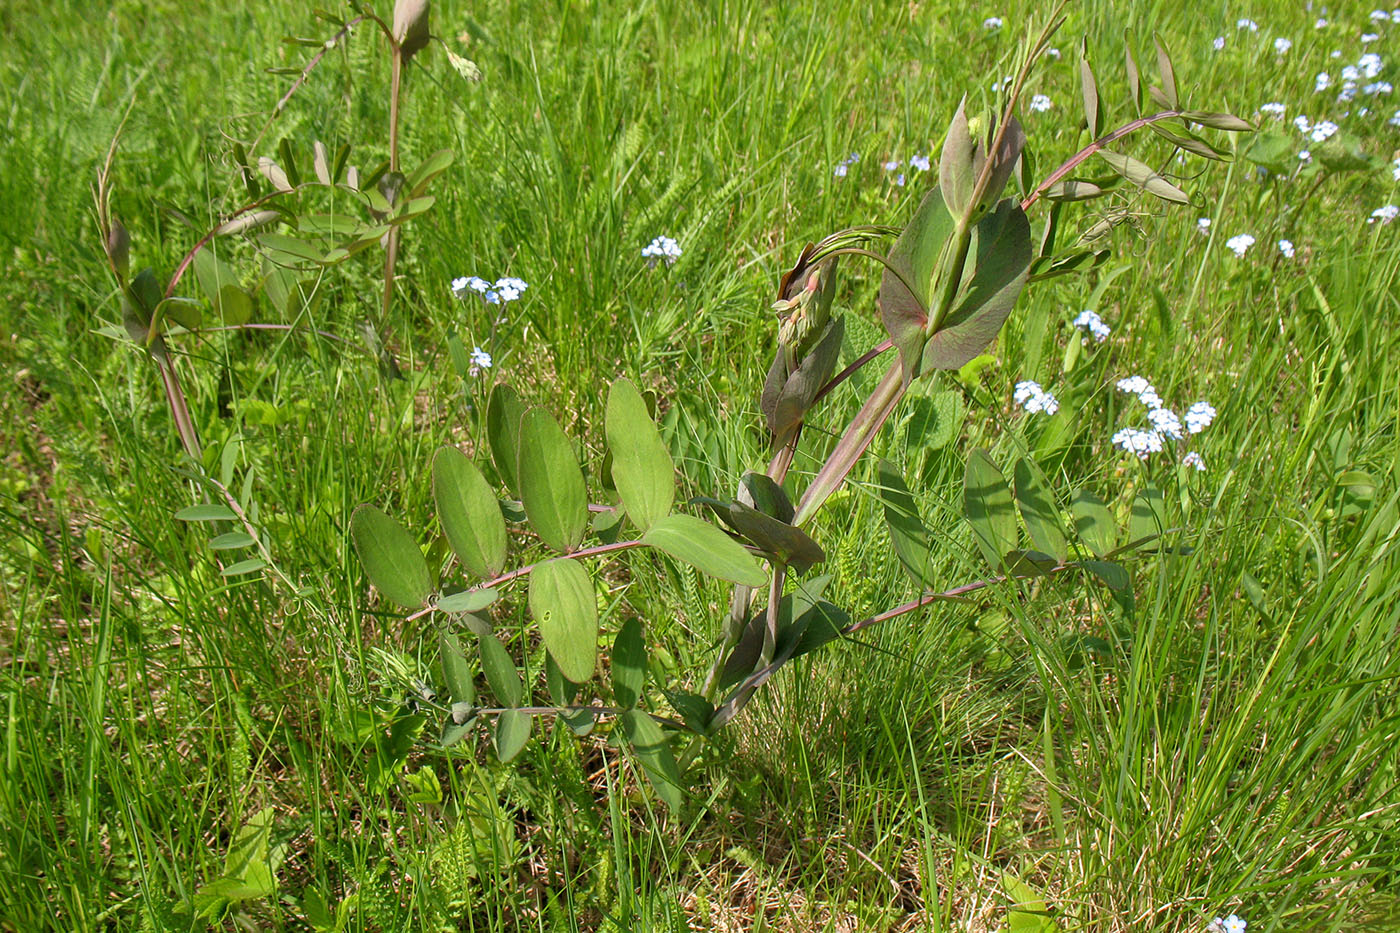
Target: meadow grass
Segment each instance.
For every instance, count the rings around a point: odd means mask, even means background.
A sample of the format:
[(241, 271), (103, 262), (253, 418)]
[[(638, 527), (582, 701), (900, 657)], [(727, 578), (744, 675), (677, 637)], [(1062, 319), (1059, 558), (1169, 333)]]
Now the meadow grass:
[[(227, 140), (253, 134), (290, 80), (264, 70), (302, 61), (281, 37), (327, 32), (300, 3), (50, 2), (0, 8), (0, 246), (0, 362), (0, 690), (5, 718), (0, 795), (0, 929), (198, 929), (186, 905), (221, 873), (238, 829), (266, 807), (283, 851), (276, 895), (239, 902), (219, 928), (307, 929), (318, 897), (353, 930), (1204, 930), (1212, 917), (1238, 913), (1252, 931), (1400, 927), (1400, 654), (1400, 438), (1395, 228), (1366, 218), (1397, 195), (1388, 168), (1333, 176), (1318, 186), (1258, 174), (1250, 162), (1183, 166), (1196, 207), (1165, 212), (1148, 198), (1121, 202), (1140, 217), (1110, 234), (1113, 257), (1099, 270), (1031, 288), (976, 377), (941, 375), (897, 412), (873, 450), (904, 471), (938, 544), (932, 578), (953, 585), (981, 575), (960, 502), (966, 452), (1035, 456), (1061, 496), (1085, 486), (1118, 504), (1149, 483), (1162, 489), (1182, 527), (1175, 551), (1134, 560), (1132, 605), (1085, 580), (1045, 580), (899, 618), (792, 666), (696, 763), (685, 812), (668, 816), (614, 747), (547, 733), (504, 767), (481, 741), (450, 757), (419, 740), (401, 772), (383, 773), (387, 729), (418, 682), (438, 680), (433, 633), (372, 599), (345, 535), (350, 508), (369, 500), (423, 529), (431, 513), (427, 461), (442, 442), (477, 448), (486, 390), (498, 378), (558, 414), (595, 467), (605, 383), (624, 374), (659, 392), (664, 432), (690, 494), (725, 494), (766, 459), (756, 396), (773, 349), (772, 290), (804, 243), (851, 223), (903, 224), (934, 179), (908, 160), (934, 154), (958, 99), (988, 100), (1035, 5), (673, 3), (434, 3), (434, 31), (484, 69), (481, 85), (462, 84), (432, 47), (409, 76), (402, 142), (407, 153), (456, 152), (433, 211), (407, 232), (389, 337), (407, 378), (382, 380), (371, 356), (299, 331), (178, 338), (183, 375), (214, 474), (222, 456), (256, 503), (280, 574), (224, 580), (204, 529), (172, 518), (195, 494), (149, 361), (95, 331), (121, 317), (95, 232), (89, 185), (126, 111), (113, 209), (133, 231), (134, 262), (168, 273), (204, 227), (241, 198)], [(1054, 105), (1024, 118), (1040, 166), (1054, 165), (1081, 144), (1073, 46), (1086, 33), (1106, 98), (1126, 114), (1120, 62), (1125, 31), (1143, 60), (1160, 30), (1192, 103), (1251, 117), (1269, 100), (1295, 114), (1335, 119), (1385, 161), (1394, 157), (1393, 95), (1340, 103), (1313, 80), (1375, 50), (1393, 81), (1400, 29), (1348, 4), (1321, 30), (1300, 7), (1079, 3), (1030, 87)], [(386, 153), (385, 59), (366, 33), (327, 61), (274, 124), (272, 139), (362, 146), (362, 166)], [(724, 589), (658, 559), (654, 571), (612, 578), (603, 625), (637, 612), (664, 672), (704, 670), (727, 598)], [(914, 597), (883, 530), (873, 465), (860, 468), (814, 527), (832, 560), (834, 601), (864, 615)], [(1205, 472), (1115, 451), (1109, 436), (1141, 416), (1114, 380), (1145, 373), (1171, 405), (1210, 399), (1219, 417), (1197, 440)], [(334, 270), (311, 324), (355, 342), (379, 290), (374, 260)], [(847, 262), (839, 304), (849, 312), (846, 360), (879, 342), (875, 270)], [(505, 311), (451, 295), (453, 277), (519, 275), (531, 288)], [(839, 432), (876, 376), (862, 371), (815, 415), (808, 439)], [(1092, 302), (1114, 331), (1064, 372), (1073, 316)], [(449, 335), (492, 354), (492, 369), (464, 380), (447, 360)], [(1055, 417), (1020, 413), (1012, 384), (1038, 380), (1062, 403)], [(648, 267), (639, 250), (664, 233), (683, 247), (676, 264)], [(1225, 244), (1237, 232), (1258, 240), (1240, 259)], [(1168, 155), (1150, 136), (1128, 151)]]

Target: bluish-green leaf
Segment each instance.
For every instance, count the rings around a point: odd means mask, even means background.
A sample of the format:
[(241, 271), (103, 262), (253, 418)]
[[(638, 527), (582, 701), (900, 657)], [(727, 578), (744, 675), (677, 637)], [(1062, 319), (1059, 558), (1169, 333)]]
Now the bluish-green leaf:
[(647, 652), (640, 620), (633, 617), (626, 620), (615, 638), (610, 664), (614, 699), (619, 707), (626, 709), (637, 705), (644, 685), (647, 662)]
[(1096, 150), (1096, 154), (1106, 162), (1117, 172), (1131, 182), (1154, 196), (1175, 203), (1190, 204), (1189, 196), (1179, 188), (1169, 182), (1149, 166), (1133, 157), (1103, 149)]
[(228, 507), (220, 504), (202, 504), (185, 507), (179, 510), (173, 516), (176, 520), (191, 522), (216, 521), (232, 521), (237, 520), (237, 514)]
[(229, 565), (221, 571), (221, 577), (233, 577), (255, 572), (260, 570), (267, 566), (266, 562), (261, 558), (255, 557)]
[(504, 645), (493, 635), (479, 636), (479, 650), (483, 672), (495, 698), (504, 707), (515, 707), (521, 705), (523, 686), (514, 662)]
[(530, 574), (529, 603), (531, 614), (539, 626), (545, 646), (565, 677), (577, 683), (591, 679), (596, 665), (598, 624), (597, 603), (592, 580), (583, 564), (569, 558), (559, 558), (538, 564)]
[(511, 492), (518, 495), (517, 466), (519, 447), (519, 430), (521, 418), (525, 409), (514, 390), (504, 383), (499, 383), (492, 388), (487, 409), (487, 437), (493, 460), (502, 480)]
[(958, 369), (981, 353), (996, 336), (1013, 307), (1026, 282), (1033, 256), (1029, 222), (1016, 200), (1005, 199), (975, 225), (960, 296), (925, 344), (920, 372), (932, 369)]
[(976, 170), (974, 159), (977, 145), (970, 132), (969, 123), (965, 112), (966, 96), (960, 103), (946, 133), (939, 162), (939, 185), (950, 219), (961, 219), (971, 201), (976, 181)]
[(657, 795), (670, 809), (677, 810), (683, 805), (683, 794), (679, 770), (673, 753), (660, 726), (646, 714), (635, 708), (623, 713), (620, 720), (625, 737)]
[(1018, 540), (1015, 509), (1012, 494), (1004, 476), (985, 451), (979, 449), (972, 452), (967, 461), (964, 494), (965, 514), (972, 527), (976, 544), (993, 570), (1001, 571), (1006, 555), (1017, 548)]
[(674, 464), (638, 390), (628, 379), (618, 379), (610, 389), (606, 411), (606, 437), (612, 457), (612, 476), (630, 518), (640, 531), (645, 532), (659, 519), (670, 513), (675, 489)]
[(1057, 507), (1051, 494), (1039, 477), (1030, 462), (1023, 458), (1017, 461), (1014, 472), (1015, 480), (1015, 497), (1032, 544), (1037, 549), (1053, 557), (1061, 564), (1066, 559), (1068, 551)]
[(660, 520), (642, 537), (642, 542), (692, 566), (708, 575), (731, 582), (751, 586), (763, 586), (767, 581), (767, 575), (757, 561), (740, 545), (715, 526), (689, 515), (675, 513)]
[(1129, 541), (1133, 542), (1160, 536), (1169, 529), (1164, 498), (1161, 490), (1153, 487), (1148, 487), (1139, 491), (1135, 496), (1131, 507), (1129, 521)]
[(505, 564), (507, 542), (505, 522), (495, 494), (477, 466), (456, 447), (442, 447), (434, 456), (432, 468), (433, 494), (440, 522), (450, 546), (467, 572), (477, 577), (492, 577), (498, 574)]
[(385, 598), (405, 608), (416, 609), (425, 606), (433, 588), (433, 576), (420, 548), (403, 526), (373, 505), (365, 504), (355, 508), (350, 521), (350, 532), (353, 544), (368, 578)]
[(1115, 548), (1117, 541), (1117, 530), (1111, 514), (1104, 502), (1088, 490), (1080, 490), (1075, 493), (1070, 505), (1074, 519), (1075, 529), (1079, 537), (1096, 556), (1104, 556)]
[(571, 443), (553, 417), (543, 409), (535, 408), (528, 411), (521, 417), (517, 474), (521, 498), (530, 524), (546, 545), (557, 551), (566, 552), (576, 549), (582, 540), (587, 527), (588, 518), (585, 482)]
[(439, 637), (440, 654), (444, 677), (450, 695), (454, 703), (476, 704), (476, 691), (471, 669), (462, 651), (456, 634), (449, 631), (442, 631)]
[(879, 304), (882, 321), (900, 355), (906, 372), (915, 372), (920, 363), (934, 278), (943, 249), (954, 231), (954, 222), (937, 187), (925, 196), (913, 218), (900, 236), (887, 259), (900, 275), (885, 269), (881, 280)]
[(437, 608), (441, 611), (451, 613), (476, 613), (492, 605), (499, 597), (498, 591), (492, 587), (481, 589), (472, 589), (443, 596), (437, 603)]
[(244, 532), (230, 532), (216, 536), (210, 540), (209, 547), (213, 550), (231, 550), (251, 546), (257, 543), (254, 537)]
[(503, 763), (513, 760), (525, 746), (532, 730), (533, 720), (532, 716), (517, 709), (510, 709), (497, 714), (494, 735), (494, 742), (499, 760)]
[(882, 503), (886, 524), (897, 555), (903, 568), (919, 587), (929, 586), (930, 546), (928, 531), (922, 523), (915, 501), (898, 469), (892, 464), (882, 459), (879, 463), (877, 492)]

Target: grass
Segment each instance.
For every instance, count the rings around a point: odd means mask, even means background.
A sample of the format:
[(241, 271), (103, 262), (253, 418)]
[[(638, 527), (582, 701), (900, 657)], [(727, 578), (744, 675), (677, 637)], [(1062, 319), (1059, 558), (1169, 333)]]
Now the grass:
[[(448, 757), (424, 737), (394, 750), (415, 682), (438, 680), (434, 630), (372, 600), (344, 532), (351, 507), (368, 500), (424, 529), (431, 514), (427, 462), (442, 442), (477, 449), (484, 395), (494, 377), (559, 415), (594, 469), (601, 456), (602, 385), (621, 374), (659, 391), (664, 432), (690, 493), (725, 493), (765, 459), (755, 398), (773, 349), (773, 284), (804, 243), (851, 223), (905, 223), (932, 179), (907, 167), (912, 154), (935, 154), (952, 109), (1005, 73), (1028, 4), (974, 10), (915, 4), (433, 4), (434, 30), (484, 68), (482, 85), (462, 85), (433, 47), (409, 76), (402, 141), (410, 160), (444, 147), (457, 153), (433, 211), (406, 234), (391, 339), (408, 378), (385, 382), (369, 356), (301, 333), (215, 334), (176, 342), (210, 472), (248, 487), (281, 575), (223, 579), (205, 529), (172, 518), (196, 497), (149, 362), (95, 331), (121, 316), (94, 232), (88, 186), (128, 106), (113, 209), (133, 231), (133, 263), (170, 271), (203, 226), (240, 199), (227, 139), (252, 135), (291, 80), (263, 71), (302, 60), (280, 38), (325, 32), (306, 7), (256, 3), (53, 3), (0, 8), (1, 247), (0, 688), (5, 720), (0, 785), (0, 929), (191, 929), (194, 895), (222, 874), (241, 827), (270, 807), (269, 846), (284, 846), (275, 895), (238, 902), (219, 928), (308, 929), (318, 897), (353, 930), (1203, 930), (1212, 917), (1237, 912), (1253, 932), (1400, 927), (1400, 736), (1397, 248), (1392, 228), (1365, 218), (1396, 195), (1388, 168), (1333, 176), (1311, 193), (1237, 160), (1185, 181), (1200, 210), (1131, 202), (1142, 228), (1118, 227), (1104, 267), (1031, 287), (976, 378), (939, 377), (897, 411), (874, 450), (903, 469), (937, 542), (933, 577), (952, 586), (982, 572), (960, 511), (963, 459), (980, 445), (1002, 465), (1029, 451), (1061, 497), (1087, 486), (1121, 509), (1147, 483), (1163, 489), (1189, 552), (1136, 559), (1131, 608), (1089, 581), (1056, 579), (902, 617), (792, 666), (698, 761), (683, 814), (667, 815), (614, 747), (546, 732), (506, 766), (483, 743)], [(1314, 74), (1392, 47), (1400, 25), (1371, 26), (1358, 7), (1319, 31), (1301, 10), (1086, 2), (1072, 8), (1054, 60), (1031, 80), (1055, 107), (1025, 119), (1040, 166), (1078, 147), (1074, 39), (1086, 32), (1101, 86), (1121, 117), (1123, 31), (1140, 54), (1159, 29), (1191, 102), (1248, 116), (1273, 99), (1317, 120), (1348, 108), (1313, 90)], [(328, 60), (273, 126), (297, 148), (355, 142), (362, 167), (385, 155), (387, 60), (365, 32)], [(665, 675), (704, 670), (727, 596), (723, 589), (660, 560), (629, 576), (612, 567), (605, 630), (637, 612)], [(873, 469), (859, 469), (817, 523), (837, 603), (862, 616), (913, 598), (883, 531)], [(1210, 398), (1220, 415), (1200, 439), (1206, 473), (1118, 454), (1108, 436), (1140, 415), (1112, 383), (1144, 372), (1172, 405)], [(378, 301), (374, 259), (328, 275), (313, 324), (351, 341)], [(840, 303), (849, 310), (847, 358), (879, 342), (873, 270), (848, 262)], [(495, 327), (492, 308), (450, 297), (454, 276), (523, 277), (531, 287)], [(1397, 145), (1385, 97), (1339, 122), (1385, 161)], [(839, 432), (877, 376), (863, 371), (819, 412), (808, 438)], [(1009, 401), (1017, 380), (1037, 379), (1061, 399), (1056, 419), (1021, 415)], [(1091, 303), (1115, 329), (1107, 344), (1077, 351), (1067, 322)], [(488, 375), (462, 380), (444, 349), (451, 334), (495, 357)], [(639, 248), (665, 232), (685, 249), (675, 266), (647, 269)], [(1237, 231), (1259, 240), (1242, 260), (1224, 248)], [(1009, 905), (1043, 900), (1054, 923)], [(902, 188), (880, 166), (892, 157), (909, 177)], [(1128, 151), (1166, 158), (1150, 136)], [(833, 166), (860, 152), (845, 179)]]

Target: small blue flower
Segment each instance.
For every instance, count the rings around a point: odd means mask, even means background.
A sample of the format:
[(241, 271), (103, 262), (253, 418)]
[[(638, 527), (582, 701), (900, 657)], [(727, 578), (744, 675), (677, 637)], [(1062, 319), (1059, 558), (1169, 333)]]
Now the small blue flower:
[(470, 358), (471, 366), (487, 369), (492, 366), (492, 360), (491, 356), (479, 347), (474, 346)]
[(910, 159), (910, 165), (913, 170), (920, 171), (930, 171), (930, 157), (917, 154)]

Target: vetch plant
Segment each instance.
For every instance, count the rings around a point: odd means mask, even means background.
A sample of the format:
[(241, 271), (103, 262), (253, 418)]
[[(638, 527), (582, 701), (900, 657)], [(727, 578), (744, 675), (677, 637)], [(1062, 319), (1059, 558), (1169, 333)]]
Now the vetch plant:
[[(1128, 212), (1110, 212), (1073, 237), (1062, 214), (1065, 204), (1102, 197), (1126, 183), (1166, 202), (1189, 204), (1189, 195), (1155, 169), (1115, 148), (1129, 134), (1146, 128), (1182, 150), (1216, 160), (1225, 155), (1196, 129), (1250, 130), (1238, 117), (1185, 108), (1166, 48), (1156, 47), (1161, 86), (1145, 87), (1132, 56), (1127, 56), (1132, 120), (1111, 131), (1090, 63), (1081, 57), (1078, 70), (1090, 143), (1037, 182), (1018, 114), (1027, 80), (1059, 23), (1058, 12), (1039, 38), (1023, 49), (1000, 113), (969, 113), (964, 99), (946, 133), (935, 182), (887, 252), (872, 247), (897, 231), (878, 225), (852, 227), (808, 244), (780, 280), (776, 293), (777, 346), (758, 400), (772, 457), (765, 472), (747, 471), (732, 495), (699, 496), (678, 508), (676, 467), (653, 418), (652, 401), (630, 379), (615, 380), (607, 394), (600, 482), (592, 498), (572, 441), (548, 411), (528, 407), (503, 383), (490, 392), (479, 464), (452, 446), (438, 450), (430, 467), (432, 491), (441, 530), (464, 582), (444, 580), (442, 563), (429, 564), (413, 533), (373, 504), (360, 505), (350, 517), (349, 534), (367, 576), (383, 598), (410, 611), (410, 618), (434, 617), (446, 699), (424, 699), (441, 717), (440, 743), (450, 747), (484, 724), (502, 761), (521, 752), (539, 717), (553, 717), (581, 736), (601, 727), (628, 750), (664, 802), (675, 809), (685, 802), (684, 766), (702, 740), (735, 718), (781, 667), (838, 639), (951, 598), (1027, 578), (1086, 571), (1120, 594), (1129, 577), (1116, 559), (1169, 530), (1160, 495), (1143, 489), (1132, 508), (1125, 537), (1107, 503), (1080, 489), (1064, 510), (1038, 466), (1024, 458), (1004, 469), (981, 449), (968, 453), (963, 486), (963, 513), (989, 575), (949, 589), (934, 589), (928, 571), (937, 541), (922, 523), (912, 492), (893, 465), (880, 461), (876, 489), (894, 553), (920, 595), (902, 606), (852, 612), (824, 598), (830, 582), (817, 514), (846, 480), (915, 381), (966, 365), (993, 341), (1027, 284), (1093, 267), (1108, 255), (1098, 243)], [(676, 561), (734, 588), (707, 668), (660, 675), (648, 648), (645, 619), (609, 612), (622, 622), (604, 625), (596, 580), (605, 565), (619, 560), (641, 573), (655, 558)], [(789, 474), (809, 414), (853, 373), (892, 350), (893, 358), (814, 475), (804, 483)], [(841, 258), (876, 262), (883, 270), (876, 307), (889, 338), (837, 372), (846, 319), (836, 306)], [(493, 623), (492, 611), (502, 603), (523, 604), (544, 652), (541, 664), (525, 649), (517, 660)], [(1037, 383), (1017, 385), (1017, 404), (1050, 415), (1059, 403)], [(660, 237), (642, 252), (652, 263), (680, 250)], [(1090, 159), (1114, 172), (1109, 179), (1076, 177)], [(931, 160), (916, 156), (911, 165), (933, 171)], [(600, 648), (607, 656), (607, 675), (600, 678)], [(1067, 533), (1066, 510), (1078, 535)]]
[[(338, 29), (329, 40), (293, 37), (291, 45), (317, 49), (304, 67), (279, 70), (297, 77), (253, 139), (233, 143), (232, 155), (247, 198), (193, 243), (167, 279), (150, 267), (130, 274), (130, 235), (111, 209), (118, 138), (113, 140), (94, 187), (95, 214), (103, 249), (120, 293), (123, 327), (102, 329), (108, 336), (132, 341), (156, 363), (175, 426), (187, 455), (201, 463), (204, 451), (167, 341), (188, 332), (245, 329), (289, 329), (320, 301), (319, 275), (374, 247), (383, 249), (383, 288), (379, 320), (366, 327), (366, 340), (390, 372), (398, 369), (378, 335), (386, 325), (394, 294), (396, 265), (402, 227), (434, 207), (428, 188), (454, 161), (450, 150), (434, 152), (407, 172), (400, 169), (399, 116), (405, 67), (430, 41), (428, 0), (397, 0), (391, 23), (379, 17), (368, 2), (349, 3), (356, 15), (345, 20), (323, 10), (316, 13)], [(333, 153), (318, 140), (309, 154), (295, 152), (287, 138), (277, 143), (275, 156), (257, 154), (265, 134), (325, 56), (367, 22), (386, 40), (392, 60), (387, 160), (364, 171), (350, 161), (351, 147), (344, 144)], [(242, 275), (219, 254), (218, 241), (237, 237), (249, 240), (261, 258), (261, 268)], [(454, 70), (473, 81), (481, 77), (473, 63), (447, 51)], [(286, 323), (255, 321), (258, 305), (265, 300)], [(204, 300), (179, 294), (187, 273), (192, 271)]]

